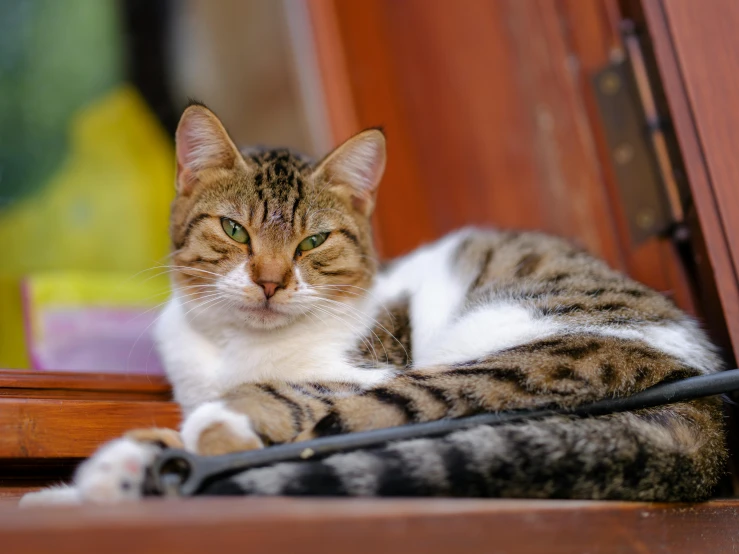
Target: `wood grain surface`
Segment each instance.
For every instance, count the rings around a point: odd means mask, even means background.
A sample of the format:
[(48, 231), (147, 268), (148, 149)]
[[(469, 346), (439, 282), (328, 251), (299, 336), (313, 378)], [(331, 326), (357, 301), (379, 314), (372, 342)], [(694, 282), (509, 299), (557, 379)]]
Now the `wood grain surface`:
[(130, 429), (155, 426), (177, 428), (180, 420), (179, 407), (172, 401), (170, 388), (164, 379), (157, 377), (65, 372), (8, 371), (0, 371), (0, 496), (12, 496), (68, 478), (76, 464), (106, 441), (117, 438)]
[(165, 377), (129, 374), (113, 374), (82, 372), (65, 372), (17, 370), (0, 370), (0, 397), (11, 397), (103, 399), (108, 398), (150, 401), (171, 401), (171, 389)]
[(739, 501), (719, 501), (695, 505), (662, 505), (610, 502), (494, 500), (316, 500), (249, 498), (154, 501), (112, 508), (89, 507), (19, 511), (12, 505), (0, 506), (0, 534), (3, 554), (104, 552), (111, 554), (127, 552), (148, 553), (242, 552), (259, 553), (291, 552), (328, 554), (335, 553), (486, 553), (566, 554), (583, 553), (727, 553), (736, 551)]
[(180, 414), (178, 405), (170, 402), (151, 402), (120, 400), (88, 400), (16, 398), (0, 398), (0, 458), (76, 458), (89, 456), (102, 442), (121, 436), (127, 430), (143, 427), (178, 427)]
[(14, 458), (79, 458), (87, 456), (102, 442), (118, 437), (127, 430), (138, 427), (162, 426), (177, 427), (180, 417), (179, 407), (172, 401), (170, 388), (164, 379), (144, 376), (139, 376), (62, 372), (7, 371), (0, 371), (0, 460)]

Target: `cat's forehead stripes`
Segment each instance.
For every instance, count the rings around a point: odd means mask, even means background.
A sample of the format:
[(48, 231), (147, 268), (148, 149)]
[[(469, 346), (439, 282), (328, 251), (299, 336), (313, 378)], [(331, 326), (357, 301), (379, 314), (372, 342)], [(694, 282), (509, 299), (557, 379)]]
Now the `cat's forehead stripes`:
[(245, 157), (252, 171), (252, 181), (258, 204), (261, 209), (251, 214), (257, 219), (249, 223), (258, 226), (271, 225), (288, 228), (293, 226), (296, 222), (296, 215), (305, 197), (305, 191), (310, 169), (310, 162), (286, 149), (280, 149), (246, 153)]

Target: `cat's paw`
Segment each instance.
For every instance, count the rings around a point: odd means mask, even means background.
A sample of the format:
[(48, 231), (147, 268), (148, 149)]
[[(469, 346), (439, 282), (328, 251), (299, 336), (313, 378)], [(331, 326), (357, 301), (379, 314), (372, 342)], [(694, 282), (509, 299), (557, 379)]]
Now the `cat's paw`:
[(74, 482), (81, 501), (102, 504), (110, 504), (138, 500), (143, 496), (143, 488), (147, 470), (160, 450), (157, 445), (137, 442), (127, 438), (112, 441), (104, 445), (91, 457), (80, 465), (75, 473)]
[(229, 409), (223, 402), (217, 401), (203, 404), (187, 417), (182, 426), (181, 436), (187, 450), (206, 456), (263, 448), (263, 443), (254, 429), (248, 416)]
[(181, 449), (185, 448), (180, 435), (177, 431), (166, 428), (147, 428), (135, 429), (124, 434), (123, 438), (130, 439), (136, 442), (143, 443), (151, 443), (166, 448)]
[(72, 486), (62, 485), (44, 489), (26, 494), (19, 500), (19, 508), (26, 508), (42, 506), (60, 506), (77, 505), (82, 502), (78, 489)]

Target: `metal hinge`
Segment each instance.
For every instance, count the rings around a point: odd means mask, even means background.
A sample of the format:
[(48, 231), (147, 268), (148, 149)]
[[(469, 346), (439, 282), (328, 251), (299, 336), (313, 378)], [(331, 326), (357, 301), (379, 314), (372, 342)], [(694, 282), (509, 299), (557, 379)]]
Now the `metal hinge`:
[(641, 47), (632, 26), (626, 25), (624, 35), (625, 52), (620, 50), (609, 65), (592, 76), (592, 82), (617, 183), (627, 218), (632, 242), (638, 244), (651, 237), (669, 233), (684, 221), (684, 212), (665, 137), (648, 76)]

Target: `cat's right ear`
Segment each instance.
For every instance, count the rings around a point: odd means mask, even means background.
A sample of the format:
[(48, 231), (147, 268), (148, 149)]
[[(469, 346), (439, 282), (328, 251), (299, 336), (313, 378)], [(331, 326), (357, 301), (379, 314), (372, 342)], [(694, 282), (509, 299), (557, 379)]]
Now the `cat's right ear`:
[(317, 181), (326, 183), (329, 188), (349, 202), (359, 212), (369, 218), (373, 210), (378, 186), (384, 171), (386, 160), (386, 148), (384, 132), (376, 128), (366, 130), (350, 138), (325, 157), (314, 171), (314, 177)]
[(176, 182), (178, 194), (188, 195), (201, 182), (204, 175), (209, 171), (220, 169), (232, 169), (241, 164), (245, 164), (241, 155), (217, 116), (208, 108), (200, 104), (188, 106), (181, 117), (175, 136), (177, 164), (177, 173)]

